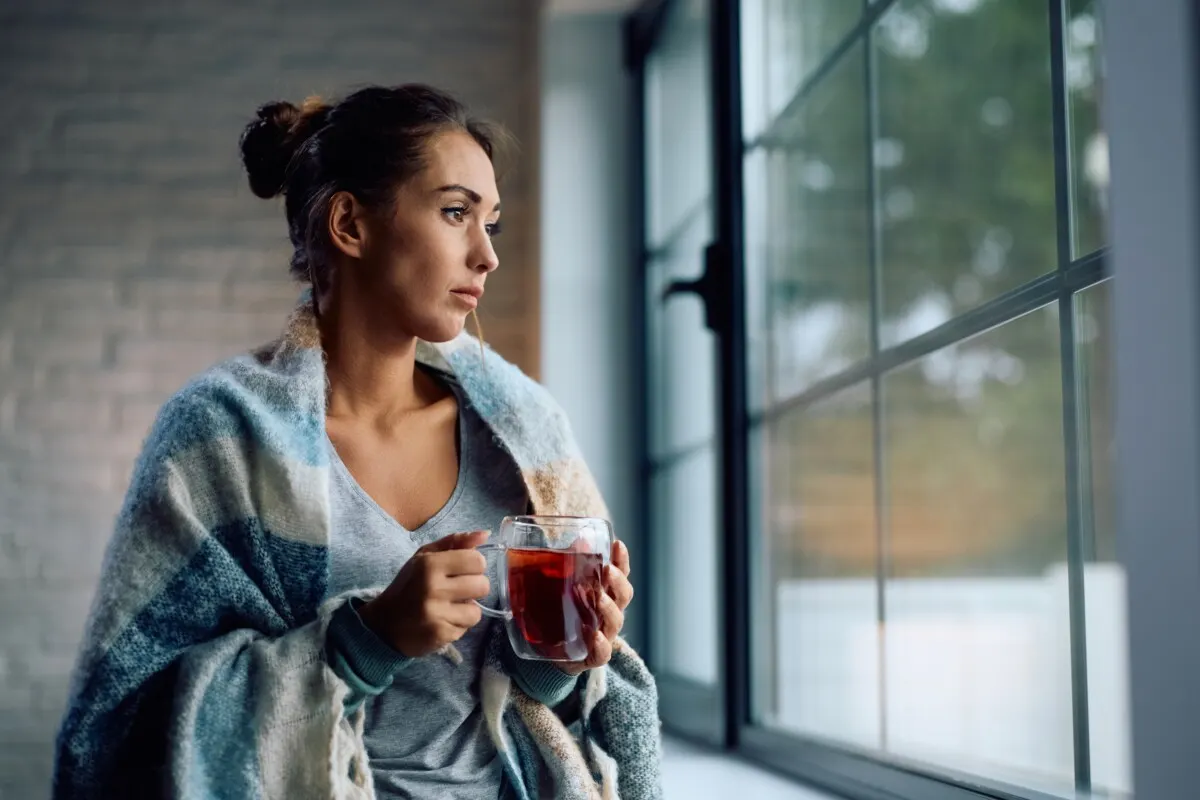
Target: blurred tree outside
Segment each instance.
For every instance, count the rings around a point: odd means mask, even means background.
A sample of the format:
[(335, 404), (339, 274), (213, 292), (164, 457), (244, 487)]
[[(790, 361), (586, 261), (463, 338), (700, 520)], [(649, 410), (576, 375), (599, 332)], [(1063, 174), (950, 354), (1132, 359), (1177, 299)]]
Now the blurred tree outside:
[[(1098, 118), (1101, 86), (1100, 35), (1092, 1), (1071, 1), (1065, 34), (1072, 186), (1072, 220), (1059, 220), (1056, 208), (1049, 21), (1046, 4), (1002, 0), (900, 0), (881, 17), (869, 40), (852, 46), (812, 93), (773, 126), (767, 146), (767, 241), (755, 242), (767, 264), (762, 335), (768, 343), (764, 391), (768, 401), (785, 399), (870, 356), (871, 237), (878, 236), (880, 343), (884, 349), (921, 334), (1058, 268), (1057, 227), (1071, 223), (1075, 258), (1102, 247), (1107, 158)], [(892, 576), (1036, 575), (1065, 559), (1067, 535), (1062, 370), (1058, 309), (1051, 305), (886, 374), (882, 386), (884, 522)], [(769, 510), (776, 578), (874, 575), (877, 561), (871, 397), (865, 386), (778, 418), (768, 434)], [(1077, 307), (1081, 356), (1086, 439), (1103, 440), (1111, 415), (1104, 387), (1107, 339), (1103, 334), (1103, 297)], [(847, 32), (843, 3), (803, 2), (806, 12), (790, 22), (809, 26), (808, 41), (830, 44), (822, 29)], [(874, 55), (876, 132), (869, 141), (865, 46)], [(1098, 490), (1104, 481), (1105, 464), (1080, 453)], [(809, 49), (794, 57), (809, 71), (817, 61)]]

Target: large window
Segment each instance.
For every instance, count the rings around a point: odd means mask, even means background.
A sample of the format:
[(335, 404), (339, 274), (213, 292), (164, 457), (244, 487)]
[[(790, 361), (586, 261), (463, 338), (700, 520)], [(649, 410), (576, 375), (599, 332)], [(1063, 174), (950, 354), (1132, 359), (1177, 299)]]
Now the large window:
[[(729, 743), (786, 771), (852, 793), (868, 784), (908, 797), (931, 785), (1007, 798), (1130, 793), (1124, 580), (1114, 555), (1112, 417), (1105, 222), (1109, 165), (1101, 119), (1103, 34), (1093, 0), (746, 0), (736, 3), (656, 2), (665, 23), (645, 54), (648, 296), (652, 336), (649, 344), (651, 456), (656, 553), (655, 669), (713, 683), (735, 717)], [(664, 312), (658, 303), (665, 280), (701, 273), (703, 248), (720, 230), (741, 230), (731, 269), (743, 313), (714, 316), (740, 328), (715, 330), (743, 348), (744, 370), (718, 359), (699, 304)], [(724, 45), (713, 21), (739, 30), (730, 62), (741, 98), (741, 108), (710, 108), (701, 124), (686, 92), (663, 95), (664, 75), (699, 67), (701, 39), (708, 69)], [(696, 608), (694, 598), (720, 575), (709, 559), (737, 550), (719, 546), (720, 536), (745, 536), (745, 575), (716, 591), (723, 609)], [(711, 181), (734, 158), (738, 225), (721, 227)], [(744, 512), (718, 516), (711, 495), (729, 468), (745, 472)], [(728, 114), (737, 114), (742, 148), (696, 149), (697, 125), (720, 131)], [(694, 648), (747, 646), (746, 674), (730, 674)], [(712, 409), (713, 383), (742, 375), (745, 408)], [(684, 59), (676, 17), (709, 20)], [(747, 636), (705, 634), (714, 613)], [(739, 438), (749, 458), (722, 459)], [(683, 218), (666, 223), (661, 199)], [(667, 724), (683, 712), (666, 704)], [(715, 372), (696, 367), (714, 356)]]

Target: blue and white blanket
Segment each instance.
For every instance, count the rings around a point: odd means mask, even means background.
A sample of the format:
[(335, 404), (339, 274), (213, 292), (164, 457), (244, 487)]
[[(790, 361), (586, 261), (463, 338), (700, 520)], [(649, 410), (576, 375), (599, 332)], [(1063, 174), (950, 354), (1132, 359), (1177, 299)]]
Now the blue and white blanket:
[[(324, 661), (325, 631), (332, 613), (346, 598), (327, 598), (330, 521), (329, 466), (325, 444), (326, 379), (317, 330), (308, 302), (302, 299), (279, 341), (255, 353), (232, 359), (198, 377), (165, 405), (144, 446), (108, 552), (57, 743), (53, 794), (54, 798), (186, 798), (190, 800), (272, 798), (373, 798), (374, 794), (362, 738), (363, 711), (345, 716), (343, 699), (349, 690)], [(589, 672), (577, 690), (578, 723), (568, 729), (555, 712), (523, 695), (505, 674), (493, 645), (481, 682), (485, 713), (514, 794), (521, 798), (657, 800), (661, 796), (659, 727), (654, 680), (631, 648), (619, 647), (608, 667)], [(535, 513), (606, 516), (606, 509), (576, 446), (563, 413), (536, 382), (465, 334), (447, 345), (419, 345), (418, 360), (450, 372), (520, 467)]]

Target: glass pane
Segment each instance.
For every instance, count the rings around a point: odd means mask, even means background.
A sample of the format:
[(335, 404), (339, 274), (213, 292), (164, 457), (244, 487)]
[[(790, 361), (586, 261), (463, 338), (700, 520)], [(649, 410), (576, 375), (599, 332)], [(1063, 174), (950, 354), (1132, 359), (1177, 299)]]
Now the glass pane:
[(758, 447), (763, 475), (756, 500), (761, 527), (755, 549), (758, 580), (754, 586), (755, 660), (767, 662), (765, 671), (756, 663), (757, 685), (752, 687), (757, 722), (792, 732), (874, 748), (881, 747), (880, 639), (876, 571), (878, 555), (876, 522), (872, 404), (869, 384), (862, 384), (832, 396), (811, 407), (788, 413), (763, 426)]
[(866, 151), (866, 104), (862, 48), (857, 46), (799, 108), (779, 125), (780, 140), (758, 157), (762, 174), (757, 182), (747, 180), (747, 251), (750, 262), (748, 297), (762, 299), (760, 314), (749, 313), (751, 342), (765, 341), (766, 349), (751, 353), (751, 360), (763, 361), (768, 401), (791, 397), (820, 380), (868, 357), (870, 345), (870, 211)]
[[(881, 18), (873, 36), (877, 56), (879, 133), (873, 149), (878, 178), (882, 268), (882, 342), (887, 347), (932, 329), (954, 317), (1057, 267), (1055, 185), (1050, 86), (1048, 5), (1043, 3), (966, 0), (900, 0)], [(844, 147), (857, 149), (859, 140), (849, 132)]]
[(1104, 73), (1101, 16), (1097, 0), (1070, 0), (1064, 34), (1065, 54), (1064, 76), (1068, 93), (1072, 184), (1073, 248), (1075, 257), (1086, 255), (1106, 244), (1105, 222), (1109, 180), (1109, 165), (1107, 139), (1102, 128), (1101, 109)]
[(794, 97), (805, 81), (845, 38), (862, 16), (862, 4), (857, 0), (748, 0), (741, 4), (742, 24), (741, 46), (744, 90), (744, 134), (749, 140), (759, 136)]
[(781, 182), (770, 180), (770, 170), (775, 163), (766, 148), (756, 148), (746, 156), (744, 164), (744, 206), (745, 210), (744, 237), (744, 259), (746, 300), (747, 400), (751, 412), (761, 411), (769, 401), (769, 380), (768, 367), (770, 342), (768, 316), (770, 285), (769, 277), (772, 266), (771, 237), (773, 230), (772, 210), (779, 204), (778, 192)]
[(715, 685), (717, 680), (718, 630), (717, 520), (718, 516), (715, 456), (711, 447), (707, 447), (657, 472), (651, 480), (655, 583), (653, 616), (655, 668), (701, 683)]
[(661, 246), (676, 236), (711, 195), (711, 118), (709, 6), (704, 0), (681, 0), (671, 4), (659, 44), (646, 61), (646, 166), (648, 201), (647, 235), (652, 248)]
[(1090, 745), (1093, 787), (1132, 794), (1125, 572), (1116, 555), (1114, 419), (1113, 394), (1113, 340), (1111, 323), (1111, 282), (1105, 282), (1086, 290), (1076, 297), (1076, 330), (1079, 377), (1082, 482), (1085, 534), (1090, 533), (1090, 554), (1084, 568)]
[(1061, 361), (1057, 306), (1048, 306), (969, 340), (954, 344), (884, 378), (887, 552), (890, 566), (885, 589), (885, 732), (888, 750), (933, 764), (1022, 785), (1050, 781), (1073, 785), (1072, 695), (1066, 555), (1067, 539)]
[(705, 325), (703, 304), (695, 294), (676, 295), (664, 301), (663, 293), (672, 281), (694, 279), (703, 272), (703, 253), (711, 234), (711, 216), (708, 208), (690, 217), (690, 224), (679, 241), (648, 268), (649, 383), (651, 415), (650, 424), (650, 452), (652, 457), (661, 458), (710, 441), (716, 436), (716, 338)]

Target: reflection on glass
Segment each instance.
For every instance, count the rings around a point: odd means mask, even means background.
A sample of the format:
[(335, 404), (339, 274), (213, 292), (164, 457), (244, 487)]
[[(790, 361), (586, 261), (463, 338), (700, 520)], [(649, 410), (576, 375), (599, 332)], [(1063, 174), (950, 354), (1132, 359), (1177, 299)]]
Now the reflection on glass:
[(1088, 558), (1098, 562), (1116, 562), (1115, 475), (1113, 385), (1114, 377), (1112, 373), (1114, 350), (1111, 321), (1111, 280), (1106, 280), (1083, 291), (1075, 297), (1076, 311), (1075, 332), (1078, 355), (1082, 460), (1085, 469), (1084, 504), (1091, 535)]
[[(1046, 4), (989, 0), (901, 0), (882, 16), (872, 35), (877, 59), (879, 133), (874, 148), (881, 232), (882, 300), (881, 342), (886, 346), (911, 338), (1057, 267), (1054, 149), (1052, 135), (1048, 9)], [(861, 147), (854, 131), (845, 131), (845, 149)]]
[(742, 34), (741, 46), (744, 92), (744, 133), (749, 139), (758, 136), (787, 105), (804, 83), (851, 31), (862, 16), (862, 4), (856, 0), (747, 0), (741, 4)]
[(873, 748), (880, 748), (880, 674), (876, 568), (878, 553), (876, 525), (872, 406), (869, 384), (861, 384), (832, 396), (811, 407), (791, 412), (766, 424), (758, 444), (764, 476), (758, 501), (760, 576), (755, 592), (755, 646), (759, 662), (773, 664), (773, 673), (763, 675), (753, 690), (756, 720), (772, 727)]
[(886, 377), (883, 387), (887, 551), (890, 567), (885, 589), (885, 714), (888, 749), (898, 754), (961, 771), (1027, 785), (1020, 775), (1073, 784), (1072, 696), (1067, 573), (1067, 538), (1061, 361), (1057, 306), (1049, 306), (971, 339), (946, 347)]
[(1072, 192), (1073, 254), (1078, 257), (1094, 252), (1106, 243), (1105, 225), (1109, 179), (1109, 165), (1107, 141), (1101, 122), (1101, 107), (1104, 73), (1100, 4), (1094, 0), (1069, 0), (1064, 35), (1064, 77), (1068, 94)]
[(717, 680), (717, 597), (717, 521), (718, 513), (715, 456), (711, 447), (706, 447), (657, 472), (651, 480), (655, 583), (653, 616), (656, 668), (703, 684), (714, 685)]
[(671, 4), (660, 41), (646, 63), (646, 161), (648, 204), (647, 245), (653, 249), (662, 246), (672, 239), (711, 194), (711, 100), (709, 54), (709, 5), (707, 0), (686, 0)]
[(650, 455), (657, 458), (673, 455), (684, 449), (711, 441), (715, 435), (716, 405), (716, 339), (705, 323), (703, 303), (694, 293), (675, 295), (664, 301), (663, 294), (672, 281), (694, 279), (702, 273), (704, 249), (711, 237), (711, 216), (708, 208), (691, 218), (681, 237), (663, 256), (664, 260), (651, 262), (648, 267), (649, 389), (651, 402)]
[(716, 420), (715, 345), (713, 334), (705, 327), (703, 303), (693, 294), (681, 294), (664, 301), (663, 294), (673, 281), (695, 279), (703, 273), (704, 250), (713, 237), (711, 202), (712, 186), (709, 0), (681, 0), (669, 4), (661, 33), (645, 68), (647, 235), (647, 329), (649, 449), (654, 468), (650, 489), (654, 575), (652, 639), (656, 670), (712, 686), (717, 680), (717, 486), (713, 447)]
[(779, 121), (780, 140), (766, 147), (759, 186), (747, 182), (747, 249), (750, 259), (763, 267), (747, 276), (767, 283), (748, 286), (749, 296), (764, 295), (763, 313), (749, 320), (754, 336), (767, 341), (765, 379), (770, 399), (789, 398), (820, 380), (866, 358), (870, 343), (870, 220), (866, 158), (863, 146), (866, 129), (862, 50), (856, 46), (829, 77), (790, 117)]
[(1076, 330), (1078, 377), (1084, 532), (1090, 551), (1084, 568), (1090, 746), (1093, 787), (1132, 794), (1129, 697), (1125, 573), (1116, 556), (1114, 419), (1112, 362), (1111, 285), (1110, 280), (1087, 289), (1076, 297)]
[(770, 397), (769, 363), (770, 343), (768, 317), (771, 288), (769, 278), (772, 261), (771, 237), (776, 233), (772, 218), (774, 209), (779, 206), (779, 181), (770, 179), (769, 171), (774, 159), (766, 148), (756, 148), (747, 154), (744, 163), (744, 261), (746, 308), (747, 402), (752, 413), (759, 412), (768, 404)]

